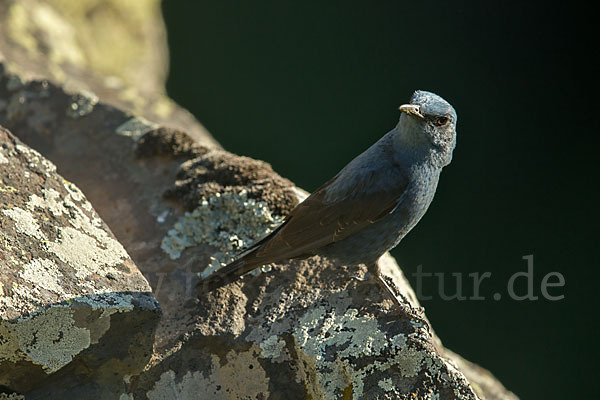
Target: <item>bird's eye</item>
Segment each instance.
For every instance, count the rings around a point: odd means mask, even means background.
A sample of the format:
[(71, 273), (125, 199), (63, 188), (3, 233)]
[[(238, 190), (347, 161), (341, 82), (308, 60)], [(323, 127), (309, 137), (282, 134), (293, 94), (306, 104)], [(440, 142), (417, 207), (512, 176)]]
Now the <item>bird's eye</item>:
[(449, 119), (448, 117), (442, 116), (443, 117), (438, 117), (435, 122), (436, 125), (441, 126), (442, 126), (448, 123)]

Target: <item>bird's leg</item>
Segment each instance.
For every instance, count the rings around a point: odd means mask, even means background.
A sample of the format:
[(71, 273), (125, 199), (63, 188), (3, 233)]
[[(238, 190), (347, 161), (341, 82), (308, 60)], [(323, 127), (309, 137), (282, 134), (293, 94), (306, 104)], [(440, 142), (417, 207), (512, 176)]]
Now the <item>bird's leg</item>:
[(375, 262), (375, 263), (367, 265), (368, 271), (371, 276), (385, 292), (388, 296), (397, 306), (400, 310), (404, 310), (407, 306), (401, 302), (396, 294), (390, 285), (385, 279), (381, 272), (378, 261)]
[(388, 296), (395, 304), (400, 315), (402, 315), (410, 319), (416, 319), (423, 323), (423, 325), (430, 329), (429, 324), (424, 317), (421, 310), (412, 309), (408, 299), (398, 291), (395, 291), (393, 287), (386, 281), (386, 277), (381, 272), (378, 261), (367, 265), (368, 271), (371, 276), (375, 280)]

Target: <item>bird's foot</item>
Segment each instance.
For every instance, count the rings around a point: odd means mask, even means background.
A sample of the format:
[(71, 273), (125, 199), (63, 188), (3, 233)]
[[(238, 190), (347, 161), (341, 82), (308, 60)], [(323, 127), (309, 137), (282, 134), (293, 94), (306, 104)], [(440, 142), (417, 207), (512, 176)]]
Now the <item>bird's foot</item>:
[(401, 293), (390, 279), (389, 282), (381, 273), (378, 277), (377, 281), (387, 294), (389, 299), (396, 305), (394, 314), (412, 321), (416, 321), (422, 324), (431, 334), (432, 332), (431, 327), (424, 314), (424, 309), (421, 307), (416, 308), (412, 307), (410, 301)]

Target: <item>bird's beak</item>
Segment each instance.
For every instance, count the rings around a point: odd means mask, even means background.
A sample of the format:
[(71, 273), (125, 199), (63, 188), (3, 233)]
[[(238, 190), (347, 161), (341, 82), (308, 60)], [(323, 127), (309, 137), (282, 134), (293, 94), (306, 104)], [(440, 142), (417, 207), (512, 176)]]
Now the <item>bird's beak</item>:
[(420, 111), (420, 106), (411, 104), (404, 104), (399, 107), (399, 110), (408, 114), (408, 115), (412, 115), (417, 117), (421, 119), (425, 119), (424, 118)]

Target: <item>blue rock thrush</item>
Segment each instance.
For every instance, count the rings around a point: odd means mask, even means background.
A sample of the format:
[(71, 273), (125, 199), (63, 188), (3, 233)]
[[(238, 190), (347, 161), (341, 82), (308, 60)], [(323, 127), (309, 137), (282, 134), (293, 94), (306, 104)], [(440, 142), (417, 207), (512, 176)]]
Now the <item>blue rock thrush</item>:
[(455, 145), (457, 115), (452, 106), (438, 95), (424, 91), (416, 91), (410, 99), (410, 103), (399, 107), (401, 114), (397, 126), (343, 168), (336, 176), (329, 180), (293, 209), (282, 224), (267, 236), (249, 247), (234, 261), (214, 273), (200, 283), (205, 289), (212, 290), (235, 280), (244, 274), (263, 265), (284, 260), (319, 255), (335, 259), (346, 265), (366, 264), (371, 274), (397, 304), (401, 305), (381, 273), (377, 261), (387, 251), (396, 246), (424, 215), (434, 196), (442, 168), (450, 163)]

